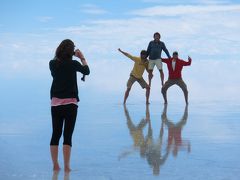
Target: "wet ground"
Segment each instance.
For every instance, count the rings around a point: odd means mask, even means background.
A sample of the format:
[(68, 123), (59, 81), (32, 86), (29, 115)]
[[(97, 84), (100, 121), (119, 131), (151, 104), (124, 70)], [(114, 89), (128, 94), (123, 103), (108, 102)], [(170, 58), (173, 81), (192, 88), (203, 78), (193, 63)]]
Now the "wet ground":
[[(77, 179), (118, 180), (127, 179), (134, 180), (149, 179), (180, 180), (184, 179), (195, 180), (238, 180), (240, 176), (240, 103), (232, 102), (220, 102), (191, 102), (187, 107), (182, 103), (174, 103), (172, 102), (165, 106), (160, 102), (154, 102), (147, 106), (142, 102), (136, 103), (130, 103), (124, 106), (122, 104), (113, 102), (80, 104), (77, 122), (74, 133), (73, 142), (71, 166), (73, 170), (70, 174), (65, 174), (61, 170), (57, 175), (52, 172), (52, 168), (49, 151), (49, 142), (51, 134), (51, 124), (49, 110), (41, 103), (37, 108), (29, 107), (29, 109), (21, 110), (16, 109), (13, 113), (3, 113), (6, 111), (10, 112), (10, 107), (3, 112), (0, 117), (0, 172), (2, 180), (21, 179), (25, 180), (32, 179), (69, 179), (73, 180)], [(60, 153), (60, 164), (63, 165), (62, 154)]]

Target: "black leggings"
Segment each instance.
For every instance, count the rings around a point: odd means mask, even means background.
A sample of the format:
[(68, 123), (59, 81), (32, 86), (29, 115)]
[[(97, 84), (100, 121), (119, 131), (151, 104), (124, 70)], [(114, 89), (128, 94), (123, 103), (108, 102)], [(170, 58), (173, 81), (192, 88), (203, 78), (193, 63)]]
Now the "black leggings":
[(78, 106), (74, 104), (70, 104), (68, 105), (53, 106), (51, 107), (52, 121), (52, 128), (53, 130), (50, 145), (59, 145), (59, 141), (62, 134), (63, 122), (64, 124), (64, 128), (63, 135), (64, 139), (63, 144), (72, 146), (72, 136), (76, 120)]

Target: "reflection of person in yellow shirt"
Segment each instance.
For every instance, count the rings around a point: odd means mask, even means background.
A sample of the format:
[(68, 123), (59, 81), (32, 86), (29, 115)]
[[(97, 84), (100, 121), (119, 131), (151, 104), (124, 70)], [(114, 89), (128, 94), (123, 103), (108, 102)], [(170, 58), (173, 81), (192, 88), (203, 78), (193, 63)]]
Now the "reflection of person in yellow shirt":
[(131, 136), (134, 143), (132, 148), (131, 149), (124, 152), (119, 156), (119, 160), (124, 157), (125, 157), (130, 154), (136, 151), (139, 151), (142, 158), (145, 158), (146, 152), (146, 147), (144, 133), (144, 129), (148, 123), (147, 122), (147, 116), (146, 118), (142, 118), (141, 121), (137, 124), (134, 123), (131, 118), (127, 108), (125, 104), (124, 107), (124, 111), (126, 118), (127, 122), (127, 126), (129, 130)]
[(140, 84), (143, 89), (146, 89), (146, 104), (149, 104), (149, 100), (150, 88), (149, 86), (143, 78), (142, 76), (146, 68), (147, 72), (148, 71), (147, 67), (148, 67), (147, 53), (145, 50), (142, 50), (140, 54), (140, 57), (136, 57), (131, 55), (130, 54), (123, 51), (119, 48), (118, 50), (126, 56), (135, 62), (134, 65), (134, 66), (131, 72), (130, 77), (127, 83), (127, 89), (125, 93), (124, 100), (124, 104), (125, 104), (132, 86), (136, 81)]

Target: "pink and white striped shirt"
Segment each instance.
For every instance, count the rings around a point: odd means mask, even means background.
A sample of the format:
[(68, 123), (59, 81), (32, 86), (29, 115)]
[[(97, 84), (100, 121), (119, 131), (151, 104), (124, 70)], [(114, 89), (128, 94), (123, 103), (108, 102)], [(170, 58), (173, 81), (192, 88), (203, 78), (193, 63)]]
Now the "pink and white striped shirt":
[(76, 98), (66, 98), (62, 99), (54, 97), (51, 99), (51, 106), (57, 106), (64, 105), (73, 104), (78, 105), (78, 102)]

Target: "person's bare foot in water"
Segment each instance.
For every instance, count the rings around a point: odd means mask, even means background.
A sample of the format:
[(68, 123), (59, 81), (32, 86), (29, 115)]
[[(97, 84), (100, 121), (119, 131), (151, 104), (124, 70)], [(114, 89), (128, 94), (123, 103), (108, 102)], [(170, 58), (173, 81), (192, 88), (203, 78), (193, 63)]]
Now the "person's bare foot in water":
[(65, 173), (69, 173), (71, 171), (70, 167), (65, 167), (64, 169)]
[(61, 168), (60, 167), (58, 163), (56, 164), (54, 164), (53, 169), (53, 171), (60, 171)]

